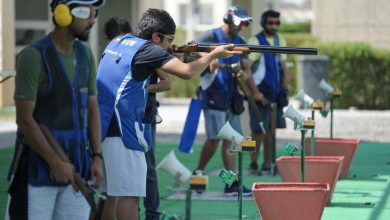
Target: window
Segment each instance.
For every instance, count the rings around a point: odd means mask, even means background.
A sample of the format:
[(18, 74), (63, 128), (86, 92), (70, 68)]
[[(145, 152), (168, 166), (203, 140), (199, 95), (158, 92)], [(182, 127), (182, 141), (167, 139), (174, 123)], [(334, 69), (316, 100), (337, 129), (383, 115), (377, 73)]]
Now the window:
[(212, 4), (200, 4), (199, 16), (200, 18), (200, 24), (204, 25), (208, 25), (213, 24), (213, 9)]
[(187, 5), (185, 4), (179, 4), (179, 24), (184, 26), (185, 24), (186, 26), (187, 20)]

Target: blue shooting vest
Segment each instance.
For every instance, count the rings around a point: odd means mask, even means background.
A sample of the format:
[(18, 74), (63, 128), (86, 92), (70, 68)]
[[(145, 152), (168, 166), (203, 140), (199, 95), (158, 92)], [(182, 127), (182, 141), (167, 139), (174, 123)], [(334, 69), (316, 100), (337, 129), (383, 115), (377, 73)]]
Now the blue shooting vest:
[[(233, 92), (237, 92), (237, 84), (235, 81), (232, 73), (225, 70), (219, 68), (214, 79), (214, 80), (208, 88), (204, 90), (202, 94), (203, 106), (204, 109), (209, 109), (226, 110), (230, 109), (232, 102), (232, 96)], [(240, 44), (244, 43), (243, 39), (238, 35), (234, 36), (233, 42), (229, 42), (228, 38), (220, 27), (213, 30), (216, 43), (227, 43)], [(237, 63), (241, 61), (241, 55), (235, 55), (225, 59), (218, 59), (218, 64), (225, 64), (229, 65)]]
[[(263, 53), (264, 58), (265, 62), (266, 72), (265, 76), (262, 82), (258, 86), (259, 90), (264, 94), (266, 98), (272, 102), (277, 102), (277, 98), (282, 86), (281, 85), (284, 76), (284, 72), (282, 67), (281, 56), (269, 53)], [(260, 45), (270, 45), (265, 36), (263, 32), (256, 35)], [(275, 34), (273, 37), (275, 46), (279, 46), (279, 37)]]
[(138, 81), (134, 79), (132, 69), (132, 63), (134, 56), (142, 45), (144, 45), (147, 41), (136, 37), (132, 35), (128, 34), (113, 39), (106, 48), (103, 53), (97, 72), (97, 81), (98, 97), (101, 121), (102, 135), (102, 139), (105, 139), (112, 118), (115, 113), (117, 121), (118, 127), (123, 143), (129, 149), (145, 152), (149, 150), (151, 146), (151, 125), (143, 123), (144, 112), (147, 100), (149, 80), (150, 76), (146, 79), (142, 81)]
[[(76, 171), (85, 179), (89, 179), (89, 172), (91, 161), (91, 153), (88, 146), (87, 125), (88, 76), (88, 60), (85, 46), (80, 41), (76, 40), (74, 45), (76, 60), (76, 69), (74, 81), (70, 82), (67, 72), (51, 39), (48, 35), (31, 45), (40, 51), (48, 77), (48, 89), (38, 94), (34, 111), (33, 116), (37, 123), (46, 125), (63, 149), (74, 166)], [(29, 152), (29, 183), (34, 186), (53, 185), (67, 185), (57, 183), (51, 180), (49, 173), (49, 166), (44, 160), (31, 150)], [(18, 131), (18, 136), (19, 140), (23, 140), (23, 135)]]

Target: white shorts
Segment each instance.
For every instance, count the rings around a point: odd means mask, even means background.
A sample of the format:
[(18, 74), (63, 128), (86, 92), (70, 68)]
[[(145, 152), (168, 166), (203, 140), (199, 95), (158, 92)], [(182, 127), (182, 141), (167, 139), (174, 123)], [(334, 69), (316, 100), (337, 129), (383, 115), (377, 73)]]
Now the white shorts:
[(132, 150), (125, 147), (120, 137), (107, 137), (102, 143), (102, 152), (104, 160), (104, 167), (106, 176), (104, 186), (106, 183), (107, 189), (107, 194), (111, 196), (121, 196), (142, 197), (146, 197), (146, 182), (147, 166), (144, 152)]
[(75, 192), (71, 185), (61, 187), (51, 186), (39, 186), (39, 187), (28, 185), (28, 219), (33, 220), (55, 219), (56, 220), (88, 220), (90, 212), (90, 207), (83, 195), (79, 192)]

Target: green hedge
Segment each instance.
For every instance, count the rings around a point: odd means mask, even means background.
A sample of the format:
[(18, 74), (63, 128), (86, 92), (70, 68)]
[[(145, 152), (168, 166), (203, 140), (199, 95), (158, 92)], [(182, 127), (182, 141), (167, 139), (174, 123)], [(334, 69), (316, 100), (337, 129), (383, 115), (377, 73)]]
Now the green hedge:
[(309, 22), (298, 22), (294, 23), (282, 23), (279, 29), (279, 32), (282, 33), (311, 33), (311, 23)]
[(390, 51), (381, 49), (374, 48), (367, 44), (361, 43), (335, 43), (331, 44), (316, 44), (320, 54), (328, 55), (330, 59), (330, 71), (329, 80), (330, 84), (342, 91), (342, 96), (340, 100), (336, 101), (336, 107), (345, 108), (353, 106), (363, 109), (390, 109)]

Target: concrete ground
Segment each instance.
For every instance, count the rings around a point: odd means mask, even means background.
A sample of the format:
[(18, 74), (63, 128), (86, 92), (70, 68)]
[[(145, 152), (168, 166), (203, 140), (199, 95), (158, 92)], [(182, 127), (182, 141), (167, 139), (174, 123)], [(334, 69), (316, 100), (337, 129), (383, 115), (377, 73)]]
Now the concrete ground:
[[(334, 137), (346, 138), (351, 137), (356, 138), (360, 138), (365, 141), (382, 142), (390, 142), (390, 135), (388, 135), (390, 130), (390, 111), (368, 110), (334, 110)], [(190, 99), (162, 99), (159, 113), (163, 119), (163, 122), (157, 126), (157, 141), (162, 142), (179, 143), (181, 135), (187, 115)], [(8, 147), (14, 145), (16, 126), (14, 118), (0, 119), (0, 147)], [(277, 129), (277, 146), (282, 146), (288, 142), (298, 143), (300, 136), (299, 132), (293, 130), (293, 122), (287, 118), (287, 129)], [(316, 137), (329, 137), (330, 133), (330, 116), (324, 118), (318, 113), (316, 113)], [(196, 143), (202, 143), (205, 139), (205, 132), (203, 115), (201, 115), (197, 134)], [(248, 125), (248, 117), (247, 112), (244, 112), (242, 119), (244, 126), (244, 132), (246, 136), (250, 135), (250, 131)], [(311, 116), (310, 110), (299, 110), (300, 113), (307, 117)], [(299, 104), (296, 100), (290, 101), (297, 110)]]

